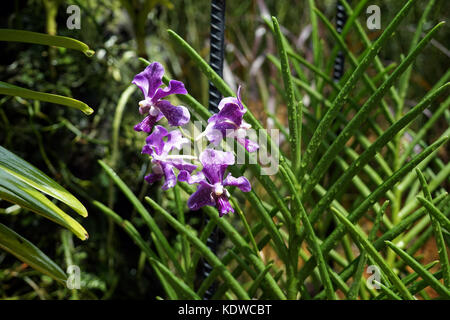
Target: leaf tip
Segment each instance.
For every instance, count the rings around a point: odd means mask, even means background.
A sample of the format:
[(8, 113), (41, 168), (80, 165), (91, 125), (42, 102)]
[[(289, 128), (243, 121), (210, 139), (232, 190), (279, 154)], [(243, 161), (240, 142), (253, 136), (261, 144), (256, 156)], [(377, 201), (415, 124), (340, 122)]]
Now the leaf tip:
[(84, 54), (88, 57), (92, 57), (95, 53), (95, 51), (90, 49), (89, 49), (85, 51), (84, 50)]

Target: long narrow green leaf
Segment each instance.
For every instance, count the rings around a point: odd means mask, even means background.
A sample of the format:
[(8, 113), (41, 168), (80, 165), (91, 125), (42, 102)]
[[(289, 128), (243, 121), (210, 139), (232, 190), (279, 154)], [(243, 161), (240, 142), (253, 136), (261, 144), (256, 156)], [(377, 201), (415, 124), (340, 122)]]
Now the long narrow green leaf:
[(315, 184), (325, 173), (325, 172), (340, 151), (344, 148), (346, 143), (354, 133), (361, 125), (369, 115), (372, 109), (377, 106), (379, 102), (384, 95), (409, 65), (413, 62), (415, 58), (421, 51), (431, 40), (434, 34), (442, 27), (444, 23), (440, 23), (434, 27), (418, 45), (401, 63), (389, 77), (383, 83), (361, 108), (357, 113), (345, 127), (327, 150), (326, 152), (315, 166), (304, 186), (303, 194), (308, 195), (312, 190)]
[[(140, 234), (136, 229), (133, 224), (127, 220), (122, 219), (118, 214), (102, 203), (94, 200), (92, 204), (108, 216), (111, 217), (114, 222), (127, 233), (134, 242), (150, 260), (152, 258), (157, 261), (157, 256)], [(175, 291), (172, 287), (167, 281), (158, 268), (149, 260), (151, 265), (155, 271), (156, 274), (160, 280), (162, 286), (170, 299), (174, 300), (178, 299), (177, 295)]]
[(287, 98), (289, 132), (289, 139), (291, 150), (291, 158), (294, 172), (298, 172), (299, 168), (299, 162), (301, 157), (300, 142), (300, 137), (297, 106), (295, 99), (293, 88), (291, 71), (290, 70), (288, 58), (284, 42), (284, 38), (281, 32), (277, 19), (272, 16), (272, 20), (276, 42), (281, 63), (281, 68), (286, 96)]
[(165, 218), (168, 223), (180, 233), (186, 236), (189, 241), (199, 250), (201, 251), (204, 256), (212, 266), (214, 268), (219, 268), (224, 279), (235, 293), (239, 299), (250, 299), (247, 293), (217, 257), (217, 256), (213, 254), (209, 248), (203, 243), (188, 229), (182, 225), (165, 210), (156, 203), (155, 201), (148, 197), (144, 199), (159, 213)]
[[(412, 159), (400, 169), (379, 186), (354, 209), (348, 217), (351, 222), (354, 222), (361, 218), (368, 208), (372, 205), (410, 171), (412, 170), (421, 162), (441, 146), (448, 141), (448, 137), (444, 136), (436, 141), (422, 152)], [(337, 241), (345, 234), (345, 228), (342, 226), (338, 226), (326, 239), (322, 244), (321, 248), (324, 253), (328, 252), (335, 246)], [(299, 282), (304, 281), (314, 269), (316, 262), (314, 258), (308, 260), (299, 273)], [(397, 232), (400, 229), (396, 229)]]
[(186, 284), (186, 283), (181, 280), (174, 275), (172, 271), (169, 269), (163, 264), (156, 259), (152, 258), (149, 258), (152, 263), (154, 263), (161, 273), (165, 275), (180, 291), (179, 293), (183, 294), (189, 298), (190, 299), (197, 300), (201, 300), (201, 298), (190, 288)]
[(428, 202), (426, 207), (429, 213), (434, 233), (439, 256), (440, 258), (443, 274), (444, 282), (447, 287), (450, 287), (450, 264), (447, 252), (446, 246), (442, 232), (442, 229), (440, 224), (440, 220), (435, 217), (435, 215), (441, 217), (444, 222), (449, 220), (436, 208), (435, 208), (431, 202), (432, 200), (432, 196), (425, 178), (423, 174), (419, 168), (417, 168), (416, 172), (422, 185), (423, 192), (426, 198), (421, 199)]
[(301, 166), (302, 171), (305, 171), (307, 167), (309, 167), (313, 158), (323, 139), (328, 129), (346, 100), (350, 91), (354, 86), (359, 78), (363, 75), (366, 69), (373, 60), (383, 44), (391, 37), (416, 0), (409, 0), (398, 13), (384, 31), (382, 35), (378, 38), (371, 48), (366, 53), (357, 67), (345, 83), (342, 89), (334, 100), (331, 108), (329, 108), (317, 127), (306, 149)]
[(53, 197), (66, 204), (83, 217), (87, 217), (88, 214), (86, 209), (79, 200), (74, 197), (74, 196), (44, 173), (18, 156), (4, 148), (0, 146), (0, 169), (4, 170), (16, 178), (38, 190), (48, 195)]
[(374, 282), (379, 285), (380, 288), (386, 296), (387, 296), (392, 300), (403, 300), (398, 295), (393, 292), (393, 291), (383, 284), (375, 280)]
[(31, 99), (62, 105), (77, 109), (83, 112), (88, 115), (93, 114), (94, 110), (84, 103), (80, 101), (75, 99), (54, 94), (45, 93), (23, 88), (0, 81), (0, 95), (18, 96), (27, 99)]
[(7, 172), (1, 169), (0, 170), (0, 198), (19, 205), (24, 208), (34, 212), (72, 231), (76, 236), (82, 240), (85, 240), (89, 237), (87, 231), (75, 220), (64, 212), (52, 202), (44, 195), (29, 185), (11, 175)]
[(420, 196), (417, 196), (417, 198), (421, 203), (428, 211), (428, 212), (438, 220), (442, 226), (444, 228), (450, 231), (450, 219), (449, 219), (432, 203), (424, 198)]
[(252, 283), (251, 287), (248, 290), (248, 294), (252, 299), (256, 293), (257, 289), (259, 288), (262, 281), (265, 277), (265, 276), (270, 270), (273, 266), (273, 263), (269, 263), (266, 267), (255, 279)]
[(384, 259), (361, 232), (361, 231), (356, 228), (339, 210), (334, 207), (331, 208), (333, 212), (345, 226), (354, 239), (364, 248), (369, 256), (375, 261), (392, 283), (397, 288), (404, 298), (411, 300), (414, 300), (414, 298), (410, 293), (406, 287), (391, 268), (387, 265)]
[[(210, 219), (216, 222), (218, 226), (234, 244), (239, 252), (243, 254), (255, 267), (258, 272), (262, 272), (265, 268), (265, 265), (259, 256), (257, 256), (248, 244), (249, 242), (245, 240), (231, 223), (230, 223), (225, 219), (219, 218), (216, 207), (206, 206), (203, 209), (208, 215)], [(267, 273), (265, 279), (265, 284), (267, 284), (267, 292), (270, 292), (274, 298), (284, 300), (286, 297), (279, 286), (270, 273)], [(185, 183), (180, 183), (181, 187), (189, 194), (195, 193), (195, 189), (191, 186)]]
[(439, 256), (442, 268), (443, 274), (444, 282), (447, 287), (450, 287), (450, 264), (448, 256), (447, 251), (446, 245), (444, 240), (440, 223), (436, 216), (442, 217), (444, 222), (449, 220), (436, 208), (433, 205), (430, 201), (432, 201), (432, 197), (425, 178), (421, 170), (417, 168), (416, 171), (422, 186), (423, 192), (426, 198), (418, 197), (418, 200), (422, 202), (427, 201), (426, 207), (429, 213), (432, 226), (434, 233)]
[[(362, 251), (359, 260), (357, 268), (355, 274), (353, 278), (354, 279), (349, 291), (348, 299), (352, 300), (356, 300), (359, 291), (362, 278), (362, 274), (363, 274), (367, 259), (365, 251)], [(385, 201), (381, 208), (377, 212), (374, 223), (372, 229), (369, 234), (368, 239), (372, 244), (375, 239), (376, 234), (380, 226), (381, 221), (384, 214), (390, 201)]]
[(117, 174), (106, 163), (101, 160), (97, 161), (108, 175), (116, 184), (133, 205), (140, 214), (148, 226), (151, 231), (155, 234), (157, 241), (161, 246), (180, 274), (183, 274), (183, 271), (179, 262), (172, 248), (156, 223), (153, 218), (145, 208), (143, 204), (139, 200)]
[(375, 156), (376, 152), (393, 139), (397, 133), (412, 122), (433, 100), (450, 86), (450, 83), (447, 84), (439, 88), (434, 92), (428, 95), (417, 105), (385, 131), (368, 149), (363, 152), (357, 160), (355, 160), (342, 176), (338, 180), (328, 191), (326, 195), (320, 199), (319, 203), (314, 208), (310, 215), (311, 221), (315, 222), (318, 217), (338, 194), (344, 192), (346, 187), (354, 176)]
[(61, 268), (38, 248), (26, 239), (4, 225), (0, 223), (0, 247), (15, 256), (20, 260), (29, 265), (33, 268), (43, 273), (60, 282), (67, 280), (67, 276)]
[(54, 46), (77, 50), (83, 52), (86, 56), (91, 57), (95, 52), (89, 49), (89, 47), (84, 43), (72, 38), (61, 36), (50, 35), (42, 33), (33, 32), (29, 31), (12, 29), (0, 29), (0, 41), (17, 42), (22, 42), (26, 43), (39, 44), (49, 46)]
[(399, 248), (393, 243), (389, 241), (386, 241), (386, 244), (399, 256), (415, 271), (434, 289), (444, 298), (450, 298), (450, 290), (443, 285), (428, 271), (418, 262), (412, 257), (403, 250)]
[[(415, 28), (414, 36), (410, 44), (410, 53), (414, 49), (420, 38), (429, 13), (434, 5), (435, 0), (430, 0), (427, 4), (417, 25)], [(410, 66), (404, 73), (400, 81), (399, 86), (399, 95), (403, 103), (405, 99), (407, 91), (409, 86), (411, 73), (412, 71), (412, 66)]]
[[(388, 231), (386, 232), (373, 243), (374, 248), (379, 251), (383, 249), (386, 245), (385, 241), (395, 239), (399, 235), (403, 233), (409, 226), (413, 224), (425, 214), (426, 214), (425, 208), (421, 208), (409, 216), (404, 219), (398, 224)], [(340, 277), (346, 281), (348, 279), (354, 274), (360, 260), (360, 256), (353, 261), (340, 273)], [(450, 200), (445, 193), (433, 199), (433, 204), (438, 205), (439, 203), (439, 207), (445, 207)], [(320, 294), (321, 298), (325, 296), (325, 291), (323, 290)], [(405, 286), (409, 283), (405, 282)], [(414, 294), (414, 292), (410, 290), (411, 293)], [(431, 268), (427, 266), (426, 269)], [(403, 281), (407, 276), (401, 280)], [(447, 197), (446, 201), (443, 200)]]
[[(406, 146), (402, 156), (399, 163), (404, 163), (410, 155), (414, 148), (426, 134), (430, 128), (433, 128), (435, 123), (439, 120), (443, 113), (449, 108), (450, 104), (450, 95), (444, 102), (443, 101), (437, 110), (433, 111), (433, 116), (427, 120), (416, 134), (411, 142), (408, 142), (408, 145)], [(450, 75), (450, 69), (448, 73)]]

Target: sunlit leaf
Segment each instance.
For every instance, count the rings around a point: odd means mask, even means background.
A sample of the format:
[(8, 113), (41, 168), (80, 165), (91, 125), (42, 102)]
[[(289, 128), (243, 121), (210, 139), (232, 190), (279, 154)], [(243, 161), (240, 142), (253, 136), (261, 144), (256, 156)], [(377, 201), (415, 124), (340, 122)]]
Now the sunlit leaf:
[(15, 256), (20, 260), (29, 265), (33, 268), (47, 275), (56, 280), (61, 282), (65, 281), (67, 277), (63, 270), (53, 261), (33, 244), (12, 230), (0, 223), (0, 248), (5, 250)]
[(31, 99), (58, 104), (66, 106), (77, 109), (83, 112), (88, 115), (92, 114), (94, 110), (84, 103), (80, 101), (75, 99), (54, 94), (44, 93), (23, 88), (0, 81), (0, 95), (18, 96), (27, 99)]

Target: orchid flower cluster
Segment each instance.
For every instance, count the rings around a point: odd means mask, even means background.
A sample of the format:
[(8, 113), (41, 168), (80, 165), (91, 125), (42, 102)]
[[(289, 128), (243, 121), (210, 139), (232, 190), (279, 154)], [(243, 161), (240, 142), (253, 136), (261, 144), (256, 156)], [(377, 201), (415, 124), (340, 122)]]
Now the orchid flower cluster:
[[(150, 155), (152, 166), (151, 173), (144, 177), (146, 181), (151, 184), (164, 178), (163, 191), (173, 187), (180, 181), (197, 185), (197, 191), (190, 196), (187, 205), (192, 210), (197, 210), (206, 205), (215, 206), (218, 210), (220, 217), (234, 210), (229, 201), (230, 194), (225, 187), (234, 186), (245, 192), (249, 192), (251, 188), (250, 182), (243, 176), (236, 178), (229, 173), (225, 178), (225, 172), (228, 166), (234, 165), (235, 159), (233, 152), (225, 152), (207, 148), (200, 155), (198, 159), (202, 166), (201, 170), (194, 173), (198, 166), (186, 160), (194, 160), (198, 158), (175, 155), (170, 155), (174, 149), (181, 150), (182, 145), (191, 142), (177, 129), (170, 131), (156, 123), (165, 117), (170, 127), (182, 126), (188, 123), (191, 115), (185, 106), (174, 106), (168, 101), (163, 99), (173, 94), (187, 94), (184, 84), (176, 80), (170, 80), (167, 88), (161, 88), (163, 82), (164, 68), (159, 62), (153, 62), (134, 78), (132, 83), (138, 86), (144, 95), (144, 100), (139, 102), (139, 113), (146, 116), (133, 130), (149, 133), (141, 153)], [(241, 102), (240, 87), (237, 93), (237, 97), (227, 97), (221, 100), (218, 107), (219, 112), (210, 117), (206, 129), (198, 138), (205, 136), (214, 146), (218, 146), (224, 137), (230, 137), (235, 138), (237, 142), (245, 147), (248, 152), (254, 152), (259, 148), (258, 144), (246, 138), (246, 132), (251, 126), (242, 119), (247, 110)]]

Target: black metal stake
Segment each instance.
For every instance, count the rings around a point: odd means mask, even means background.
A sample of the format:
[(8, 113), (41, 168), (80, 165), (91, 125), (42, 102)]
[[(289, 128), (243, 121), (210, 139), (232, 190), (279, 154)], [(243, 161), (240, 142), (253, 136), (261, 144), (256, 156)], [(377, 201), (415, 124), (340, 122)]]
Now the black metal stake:
[[(225, 0), (212, 0), (211, 3), (210, 40), (210, 65), (215, 72), (222, 77), (223, 75), (224, 49), (225, 12)], [(222, 97), (222, 95), (214, 85), (210, 81), (209, 86), (209, 110), (216, 113), (218, 110), (218, 105)], [(207, 240), (207, 245), (215, 255), (217, 251), (218, 237), (218, 231), (216, 226)], [(217, 282), (214, 282), (211, 286), (205, 293), (203, 299), (207, 300), (211, 299), (217, 289)], [(208, 277), (212, 270), (212, 266), (204, 259), (203, 266), (203, 276), (205, 280)], [(209, 218), (205, 214), (205, 225), (209, 222)]]
[[(339, 82), (339, 81), (342, 77), (344, 73), (345, 56), (343, 52), (339, 51), (336, 58), (335, 58), (333, 74), (333, 78), (334, 82)], [(339, 34), (341, 34), (344, 26), (347, 20), (347, 16), (345, 8), (342, 4), (340, 0), (338, 0), (336, 6), (336, 29)]]

